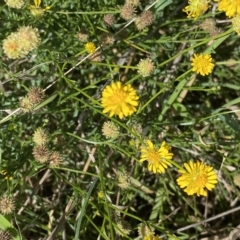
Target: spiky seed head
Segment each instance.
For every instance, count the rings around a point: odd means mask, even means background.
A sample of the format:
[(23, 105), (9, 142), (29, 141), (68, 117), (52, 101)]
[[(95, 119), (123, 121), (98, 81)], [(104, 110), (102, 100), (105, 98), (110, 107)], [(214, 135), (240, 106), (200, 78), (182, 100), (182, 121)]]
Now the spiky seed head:
[(125, 4), (121, 7), (120, 11), (120, 15), (123, 19), (127, 21), (131, 19), (135, 16), (135, 10), (136, 10), (134, 6), (133, 5)]
[(110, 121), (106, 121), (108, 122), (104, 122), (102, 129), (102, 134), (107, 138), (114, 138), (118, 136), (119, 134), (119, 129), (114, 122)]
[(45, 145), (47, 143), (48, 139), (48, 135), (44, 129), (43, 128), (39, 128), (36, 130), (35, 131), (33, 135), (33, 140), (36, 145)]
[(51, 167), (55, 167), (59, 166), (62, 162), (62, 158), (60, 154), (58, 154), (60, 153), (56, 151), (52, 151), (50, 154), (50, 165)]
[(221, 32), (220, 29), (219, 30), (216, 26), (216, 23), (214, 19), (212, 18), (209, 18), (205, 19), (200, 25), (199, 23), (199, 27), (205, 31), (209, 32), (210, 36), (213, 36), (219, 34)]
[(38, 45), (39, 45), (41, 40), (40, 37), (39, 31), (37, 28), (33, 28), (30, 26), (23, 26), (18, 29), (17, 33), (19, 45), (20, 45), (21, 49), (27, 53), (28, 53), (34, 49), (36, 49)]
[(146, 26), (148, 26), (152, 24), (154, 19), (154, 17), (153, 13), (149, 10), (142, 12), (140, 16), (141, 20), (143, 21)]
[(101, 38), (101, 42), (102, 44), (107, 46), (108, 44), (108, 46), (113, 45), (113, 44), (115, 40), (113, 35), (109, 33), (106, 33), (102, 35)]
[(27, 97), (22, 98), (19, 103), (20, 108), (26, 113), (27, 112), (29, 112), (33, 110), (34, 106), (33, 102), (26, 96)]
[(212, 18), (206, 18), (203, 22), (198, 25), (202, 28), (202, 29), (206, 31), (210, 31), (214, 28), (216, 27), (216, 23), (214, 19)]
[(118, 172), (117, 176), (118, 186), (123, 189), (128, 189), (128, 188), (131, 184), (131, 180), (128, 174), (124, 172), (122, 173), (123, 172)]
[(142, 12), (140, 16), (135, 19), (135, 24), (137, 29), (140, 31), (149, 26), (153, 23), (154, 17), (153, 13), (149, 10)]
[(103, 20), (105, 24), (105, 25), (109, 26), (113, 26), (115, 23), (116, 22), (115, 17), (113, 14), (106, 14), (105, 16), (104, 14)]
[(154, 70), (155, 68), (155, 67), (151, 59), (149, 58), (145, 58), (147, 59), (141, 59), (137, 66), (138, 68), (138, 73), (144, 77), (150, 76)]
[(101, 52), (98, 51), (98, 52), (93, 53), (89, 58), (90, 61), (95, 62), (101, 62), (103, 58), (103, 57), (101, 53)]
[(147, 226), (145, 223), (140, 223), (138, 226), (138, 233), (141, 238), (145, 238), (143, 237), (147, 236), (151, 234), (154, 234), (154, 228), (152, 227)]
[(3, 196), (5, 197), (1, 197), (0, 200), (0, 212), (5, 215), (5, 214), (9, 214), (13, 212), (15, 209), (14, 199), (13, 198), (8, 196)]
[(116, 234), (120, 236), (129, 235), (131, 231), (131, 228), (128, 222), (122, 219), (118, 219), (116, 226), (117, 224), (117, 228), (115, 228), (116, 232)]
[(33, 151), (33, 155), (36, 161), (41, 162), (39, 163), (44, 163), (48, 161), (49, 160), (50, 152), (48, 148), (46, 146), (42, 145), (38, 145), (34, 147)]
[[(141, 135), (143, 130), (141, 124), (137, 123), (136, 123), (132, 125), (132, 128), (133, 132), (134, 132), (139, 135)], [(132, 134), (131, 136), (133, 136)]]
[(85, 30), (80, 30), (75, 36), (78, 40), (83, 42), (87, 42), (89, 38), (89, 33)]
[(12, 240), (12, 238), (9, 232), (8, 231), (0, 230), (0, 240)]
[(38, 87), (34, 87), (32, 88), (31, 88), (27, 95), (27, 96), (32, 103), (35, 104), (39, 104), (44, 99), (45, 95), (44, 91), (42, 91), (44, 90)]
[(126, 0), (125, 3), (126, 4), (131, 5), (136, 7), (140, 5), (140, 1), (138, 0)]

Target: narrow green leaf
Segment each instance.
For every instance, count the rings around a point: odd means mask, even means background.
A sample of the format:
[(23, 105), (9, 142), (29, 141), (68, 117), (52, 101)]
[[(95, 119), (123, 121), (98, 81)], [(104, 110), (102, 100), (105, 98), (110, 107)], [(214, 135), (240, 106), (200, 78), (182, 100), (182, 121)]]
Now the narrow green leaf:
[(229, 116), (231, 115), (219, 115), (219, 118), (225, 123), (238, 134), (240, 135), (240, 122), (231, 117)]
[(5, 230), (3, 231), (8, 231), (10, 233), (13, 240), (25, 240), (25, 238), (24, 238), (18, 234), (18, 232), (14, 227), (4, 216), (0, 214), (0, 229)]

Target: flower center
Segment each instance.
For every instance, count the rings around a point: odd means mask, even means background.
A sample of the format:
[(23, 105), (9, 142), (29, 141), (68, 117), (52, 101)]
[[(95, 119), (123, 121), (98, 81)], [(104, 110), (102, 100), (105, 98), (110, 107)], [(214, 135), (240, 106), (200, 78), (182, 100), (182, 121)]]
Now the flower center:
[(205, 187), (207, 182), (207, 175), (205, 174), (201, 174), (196, 177), (195, 178), (195, 183), (200, 187)]
[(10, 45), (9, 43), (9, 47), (12, 51), (16, 51), (17, 49), (17, 44), (13, 43), (11, 43)]
[(199, 58), (199, 63), (198, 64), (199, 68), (206, 69), (209, 65), (209, 60), (202, 56), (200, 60)]
[(112, 95), (112, 105), (120, 105), (125, 102), (126, 96), (125, 92), (121, 89), (118, 89), (115, 93), (113, 97)]
[(147, 158), (150, 162), (154, 163), (159, 162), (159, 155), (157, 151), (155, 150), (149, 150), (148, 155), (147, 153)]

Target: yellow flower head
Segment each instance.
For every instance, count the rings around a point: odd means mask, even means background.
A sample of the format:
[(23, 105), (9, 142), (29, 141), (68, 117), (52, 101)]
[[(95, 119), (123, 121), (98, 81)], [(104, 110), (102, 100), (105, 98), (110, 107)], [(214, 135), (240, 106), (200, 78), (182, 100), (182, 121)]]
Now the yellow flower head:
[(214, 65), (212, 62), (212, 60), (211, 55), (207, 54), (194, 54), (194, 56), (191, 61), (192, 61), (191, 65), (193, 66), (192, 71), (194, 71), (199, 74), (203, 76), (210, 74), (212, 72)]
[(105, 196), (103, 191), (100, 191), (96, 194), (98, 194), (98, 198), (100, 199), (104, 199)]
[(7, 38), (3, 40), (3, 50), (4, 52), (9, 58), (14, 59), (22, 58), (23, 57), (38, 46), (40, 42), (39, 30), (30, 26), (23, 26), (25, 27), (20, 27), (17, 32), (14, 32), (10, 34)]
[(189, 163), (184, 163), (184, 167), (187, 169), (182, 169), (178, 171), (182, 174), (177, 180), (178, 185), (182, 188), (186, 188), (183, 190), (189, 195), (197, 194), (197, 197), (201, 195), (206, 196), (207, 194), (205, 188), (209, 190), (210, 191), (214, 188), (216, 183), (218, 182), (216, 173), (214, 171), (213, 167), (207, 166), (202, 162), (198, 161), (194, 164), (193, 161), (189, 161)]
[(37, 48), (41, 41), (39, 31), (37, 28), (33, 28), (30, 26), (22, 26), (24, 27), (20, 27), (17, 32), (18, 40), (20, 46), (23, 51), (27, 53), (26, 54), (33, 50)]
[(32, 15), (37, 16), (41, 16), (45, 13), (44, 12), (50, 9), (50, 6), (44, 7), (46, 8), (42, 8), (40, 7), (41, 1), (42, 0), (34, 0), (34, 5), (29, 5), (29, 7), (28, 7), (32, 14)]
[(219, 3), (218, 7), (219, 11), (224, 11), (226, 15), (226, 16), (231, 17), (232, 17), (237, 14), (240, 14), (240, 1), (238, 0), (214, 0), (216, 1), (220, 2)]
[(237, 15), (231, 19), (234, 31), (236, 31), (239, 36), (240, 36), (240, 14)]
[(136, 90), (134, 90), (130, 84), (126, 85), (122, 85), (120, 81), (115, 83), (113, 81), (113, 83), (105, 88), (102, 93), (101, 104), (104, 109), (103, 108), (103, 113), (109, 113), (110, 118), (114, 115), (118, 115), (121, 120), (124, 116), (129, 116), (133, 114), (137, 110), (136, 108), (138, 105), (138, 101), (139, 97), (137, 95)]
[(94, 43), (93, 42), (89, 42), (84, 45), (85, 49), (88, 53), (94, 53), (96, 49), (96, 47)]
[(189, 5), (184, 8), (183, 11), (184, 12), (186, 12), (188, 16), (186, 17), (191, 18), (192, 18), (196, 19), (208, 9), (209, 5), (208, 6), (209, 0), (190, 0), (188, 1)]
[(6, 4), (7, 5), (12, 8), (14, 8), (19, 9), (23, 7), (26, 1), (27, 0), (5, 0)]
[(170, 165), (170, 162), (167, 160), (171, 160), (173, 156), (173, 153), (170, 153), (171, 147), (167, 145), (165, 141), (164, 141), (159, 149), (156, 148), (153, 143), (149, 140), (147, 140), (147, 146), (142, 147), (141, 150), (141, 157), (140, 162), (147, 161), (148, 161), (148, 170), (154, 172), (154, 173), (158, 172), (160, 173), (164, 173), (166, 168)]
[(15, 33), (11, 33), (7, 38), (3, 40), (3, 50), (5, 54), (6, 54), (8, 58), (15, 59), (21, 58), (25, 56), (25, 52), (22, 49), (20, 44), (18, 40), (18, 35), (14, 32)]

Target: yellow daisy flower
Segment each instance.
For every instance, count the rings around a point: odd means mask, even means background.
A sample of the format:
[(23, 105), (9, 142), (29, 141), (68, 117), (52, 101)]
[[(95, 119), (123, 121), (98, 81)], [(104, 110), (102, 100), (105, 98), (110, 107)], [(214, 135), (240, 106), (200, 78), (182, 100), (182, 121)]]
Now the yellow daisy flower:
[(205, 188), (209, 190), (210, 191), (214, 188), (216, 183), (218, 182), (216, 173), (214, 171), (213, 167), (208, 166), (206, 165), (202, 162), (198, 161), (194, 164), (192, 160), (188, 162), (190, 163), (184, 163), (184, 167), (187, 169), (181, 169), (178, 171), (182, 174), (177, 180), (178, 185), (182, 188), (186, 188), (183, 190), (189, 195), (197, 194), (197, 197), (201, 195), (206, 196), (207, 194)]
[(96, 47), (94, 43), (93, 42), (89, 42), (84, 45), (85, 49), (88, 53), (94, 53), (96, 49)]
[(167, 145), (165, 141), (164, 141), (159, 149), (156, 148), (153, 143), (149, 140), (147, 140), (147, 146), (142, 147), (141, 150), (142, 153), (141, 154), (140, 162), (147, 161), (148, 161), (148, 170), (154, 172), (154, 173), (158, 172), (160, 173), (164, 173), (166, 168), (170, 165), (170, 162), (167, 160), (171, 160), (173, 156), (173, 153), (170, 153), (171, 147)]
[(220, 2), (219, 3), (218, 7), (219, 11), (224, 11), (226, 15), (226, 16), (231, 17), (232, 17), (237, 14), (240, 14), (240, 1), (238, 0), (214, 0), (216, 1)]
[(109, 86), (106, 86), (102, 93), (101, 104), (104, 109), (103, 108), (103, 113), (109, 113), (110, 118), (114, 115), (118, 115), (121, 120), (124, 116), (129, 116), (133, 114), (137, 110), (136, 108), (138, 105), (138, 101), (139, 97), (137, 95), (136, 90), (134, 90), (130, 84), (126, 85), (122, 85), (121, 82), (115, 82), (117, 83), (113, 83)]
[(208, 3), (211, 1), (209, 0), (190, 0), (188, 1), (189, 5), (184, 8), (183, 11), (184, 12), (186, 12), (188, 16), (186, 17), (188, 18), (192, 18), (196, 19), (201, 15), (207, 10), (209, 6)]
[(214, 65), (212, 62), (212, 60), (211, 55), (207, 54), (194, 54), (194, 56), (191, 61), (192, 61), (191, 65), (193, 66), (192, 71), (194, 71), (203, 76), (210, 74), (212, 72)]

